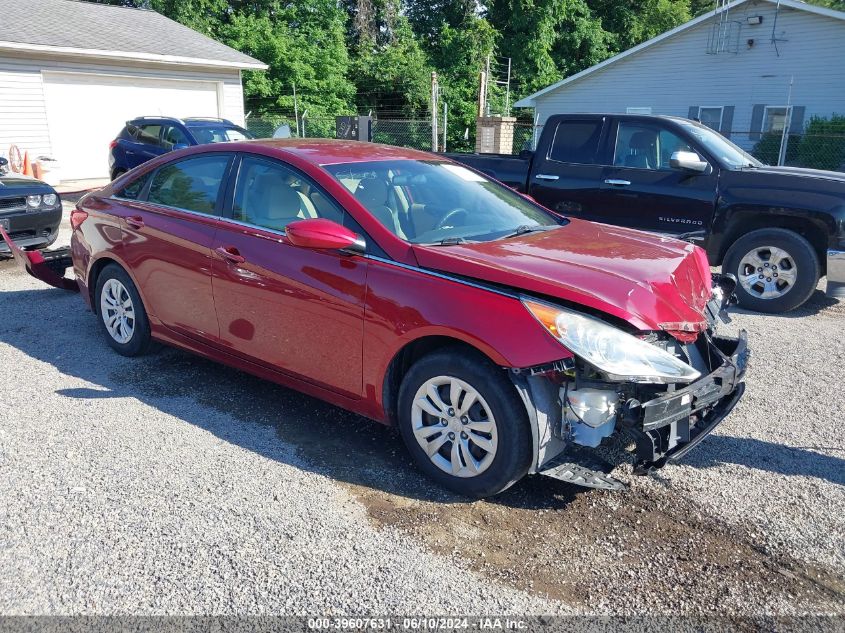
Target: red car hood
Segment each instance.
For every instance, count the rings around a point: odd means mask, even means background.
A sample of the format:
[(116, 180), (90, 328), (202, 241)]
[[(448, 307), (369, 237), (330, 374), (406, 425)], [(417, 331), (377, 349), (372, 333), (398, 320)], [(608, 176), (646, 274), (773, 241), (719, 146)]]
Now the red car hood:
[(692, 340), (707, 326), (704, 309), (712, 293), (710, 270), (705, 251), (691, 244), (638, 231), (573, 219), (569, 224), (560, 228), (491, 242), (445, 246), (414, 246), (418, 263), (423, 267), (487, 281), (580, 304), (623, 319), (640, 330), (665, 330), (682, 341)]

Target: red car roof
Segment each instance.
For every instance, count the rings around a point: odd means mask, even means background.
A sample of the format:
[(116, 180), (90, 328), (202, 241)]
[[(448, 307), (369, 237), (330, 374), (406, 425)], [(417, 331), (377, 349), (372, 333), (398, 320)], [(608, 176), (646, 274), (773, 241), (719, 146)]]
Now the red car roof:
[(435, 157), (431, 153), (388, 145), (347, 140), (323, 139), (257, 139), (249, 141), (241, 141), (246, 145), (257, 145), (271, 149), (281, 150), (285, 153), (294, 155), (315, 165), (323, 165), (344, 163), (407, 159), (416, 160), (430, 160)]

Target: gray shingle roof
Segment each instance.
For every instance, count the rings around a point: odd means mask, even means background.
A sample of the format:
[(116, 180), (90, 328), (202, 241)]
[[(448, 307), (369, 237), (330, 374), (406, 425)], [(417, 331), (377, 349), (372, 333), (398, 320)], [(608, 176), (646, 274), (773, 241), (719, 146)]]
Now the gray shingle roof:
[(178, 58), (186, 63), (196, 63), (200, 60), (212, 61), (217, 65), (237, 67), (264, 67), (261, 62), (163, 16), (153, 11), (99, 4), (74, 0), (0, 0), (0, 43), (7, 42), (16, 44), (81, 49), (133, 54), (145, 59)]

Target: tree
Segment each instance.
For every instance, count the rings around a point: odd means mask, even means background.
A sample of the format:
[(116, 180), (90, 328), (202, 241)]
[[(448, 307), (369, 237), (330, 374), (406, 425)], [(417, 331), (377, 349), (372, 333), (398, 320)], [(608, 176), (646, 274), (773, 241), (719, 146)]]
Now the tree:
[(594, 16), (585, 0), (492, 0), (488, 8), (487, 16), (491, 24), (501, 35), (499, 54), (512, 58), (515, 78), (518, 83), (518, 94), (528, 94), (599, 62), (608, 56), (612, 42), (610, 34), (604, 30), (599, 19)]
[(292, 112), (294, 108), (293, 89), (295, 84), (301, 112), (306, 107), (312, 116), (341, 114), (350, 110), (354, 94), (354, 86), (347, 77), (350, 63), (345, 42), (345, 16), (333, 0), (292, 0), (283, 3), (276, 0), (261, 2), (244, 2), (234, 6), (227, 22), (218, 26), (220, 39), (227, 44), (268, 64), (269, 70), (244, 72), (244, 89), (248, 108), (263, 113), (281, 110)]
[(425, 109), (429, 99), (430, 68), (427, 58), (402, 11), (400, 0), (346, 0), (344, 4), (347, 14), (347, 42), (352, 55), (351, 78), (356, 87), (356, 106), (361, 110), (374, 110), (390, 115), (414, 116)]
[(593, 13), (601, 22), (603, 29), (609, 33), (610, 50), (615, 54), (621, 52), (659, 35), (691, 19), (690, 5), (689, 0), (589, 0), (589, 5)]

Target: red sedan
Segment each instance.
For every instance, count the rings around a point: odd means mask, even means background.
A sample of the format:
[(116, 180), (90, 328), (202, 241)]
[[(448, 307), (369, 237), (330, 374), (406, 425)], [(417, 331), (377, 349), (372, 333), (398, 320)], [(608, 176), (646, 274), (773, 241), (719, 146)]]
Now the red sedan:
[[(493, 495), (531, 472), (595, 487), (618, 488), (606, 446), (632, 444), (634, 467), (643, 472), (683, 456), (730, 412), (742, 393), (746, 354), (745, 336), (729, 338), (716, 335), (716, 324), (734, 289), (730, 276), (712, 276), (704, 252), (686, 242), (561, 216), (473, 170), (428, 153), (364, 143), (310, 140), (265, 140), (192, 148), (167, 154), (136, 169), (81, 201), (71, 215), (74, 278), (114, 350), (129, 357), (143, 354), (155, 340), (225, 363), (398, 428), (419, 467), (442, 485), (469, 496)], [(26, 263), (35, 274), (50, 277), (38, 254), (30, 254)]]

